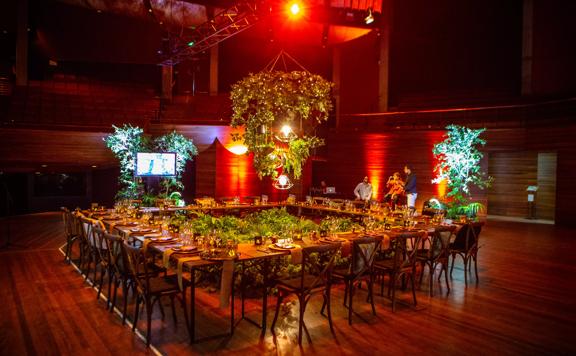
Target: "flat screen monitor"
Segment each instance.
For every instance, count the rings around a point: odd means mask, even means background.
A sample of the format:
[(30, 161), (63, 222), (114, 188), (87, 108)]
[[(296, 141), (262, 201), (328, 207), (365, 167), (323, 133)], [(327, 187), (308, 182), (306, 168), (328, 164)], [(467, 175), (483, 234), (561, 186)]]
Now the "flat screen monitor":
[(136, 176), (176, 176), (176, 153), (148, 153), (138, 152), (136, 159)]

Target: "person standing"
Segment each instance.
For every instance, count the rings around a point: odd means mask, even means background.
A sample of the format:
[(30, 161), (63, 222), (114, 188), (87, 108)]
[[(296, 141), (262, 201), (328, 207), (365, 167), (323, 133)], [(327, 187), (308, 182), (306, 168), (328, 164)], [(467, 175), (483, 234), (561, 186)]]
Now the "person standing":
[(417, 182), (416, 175), (412, 171), (411, 166), (405, 164), (404, 171), (406, 175), (406, 180), (404, 186), (404, 191), (406, 192), (407, 200), (407, 205), (409, 209), (413, 212), (415, 211), (415, 204), (417, 196), (417, 186), (416, 188)]
[(395, 172), (392, 176), (390, 176), (386, 184), (389, 189), (388, 193), (386, 193), (383, 199), (385, 203), (388, 203), (391, 209), (395, 210), (398, 199), (399, 196), (404, 193), (404, 183), (402, 180), (399, 172)]
[(354, 190), (354, 194), (355, 194), (357, 200), (362, 200), (366, 202), (370, 201), (372, 194), (372, 186), (370, 182), (369, 181), (367, 176), (365, 176), (362, 182), (359, 183)]

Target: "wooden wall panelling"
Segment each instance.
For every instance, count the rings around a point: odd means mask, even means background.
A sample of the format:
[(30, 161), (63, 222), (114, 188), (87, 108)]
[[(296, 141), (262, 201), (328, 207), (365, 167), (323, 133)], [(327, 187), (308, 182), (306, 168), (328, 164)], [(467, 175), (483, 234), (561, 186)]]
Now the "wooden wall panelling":
[(538, 155), (536, 152), (499, 152), (497, 153), (490, 153), (489, 160), (488, 172), (494, 179), (493, 185), (488, 192), (489, 211), (490, 215), (498, 215), (520, 217), (527, 217), (528, 209), (526, 188), (530, 185), (537, 185)]
[(418, 188), (418, 194), (417, 206), (421, 206), (424, 201), (439, 194), (439, 187), (431, 182), (433, 178), (434, 158), (432, 152), (433, 145), (442, 140), (443, 131), (403, 131), (388, 131), (376, 133), (366, 133), (351, 131), (343, 131), (331, 133), (327, 139), (326, 162), (323, 166), (325, 171), (321, 178), (314, 177), (314, 181), (325, 180), (346, 198), (353, 198), (353, 191), (357, 183), (361, 181), (364, 176), (368, 175), (373, 185), (375, 199), (381, 200), (386, 190), (384, 185), (389, 176), (398, 170), (404, 177), (403, 168), (405, 164), (413, 165), (413, 171), (417, 176)]
[(540, 219), (554, 220), (555, 216), (556, 187), (557, 159), (557, 153), (538, 153), (538, 171), (537, 178), (539, 190), (538, 190), (535, 201), (535, 216)]

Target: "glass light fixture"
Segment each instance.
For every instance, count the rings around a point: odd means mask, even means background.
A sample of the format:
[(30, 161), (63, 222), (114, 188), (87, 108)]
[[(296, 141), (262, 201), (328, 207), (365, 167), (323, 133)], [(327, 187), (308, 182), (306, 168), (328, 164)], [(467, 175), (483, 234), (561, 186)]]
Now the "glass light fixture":
[(278, 178), (274, 181), (273, 186), (277, 189), (282, 190), (286, 190), (291, 188), (294, 185), (287, 175), (283, 174), (282, 174), (278, 176)]
[(293, 140), (298, 137), (297, 136), (295, 132), (294, 132), (289, 124), (285, 124), (281, 127), (280, 131), (280, 135), (275, 136), (278, 141), (285, 142), (289, 142)]
[(368, 8), (368, 15), (367, 15), (364, 20), (366, 25), (367, 24), (368, 25), (374, 22), (374, 17), (372, 11), (372, 7)]

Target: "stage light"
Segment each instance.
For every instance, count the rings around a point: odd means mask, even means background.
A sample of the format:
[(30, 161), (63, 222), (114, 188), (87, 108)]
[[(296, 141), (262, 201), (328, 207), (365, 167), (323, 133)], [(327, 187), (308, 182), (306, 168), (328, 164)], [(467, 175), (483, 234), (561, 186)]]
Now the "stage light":
[(372, 8), (368, 8), (368, 14), (365, 18), (364, 20), (367, 25), (372, 23), (374, 22), (374, 18), (372, 12)]
[(228, 150), (236, 155), (241, 155), (245, 154), (248, 150), (248, 147), (243, 144), (237, 144), (228, 148)]
[(288, 15), (293, 18), (296, 18), (301, 16), (302, 14), (302, 10), (303, 8), (300, 2), (295, 1), (288, 3), (287, 9)]
[(281, 131), (284, 136), (284, 137), (288, 137), (292, 131), (291, 127), (287, 124), (286, 124), (282, 126)]

